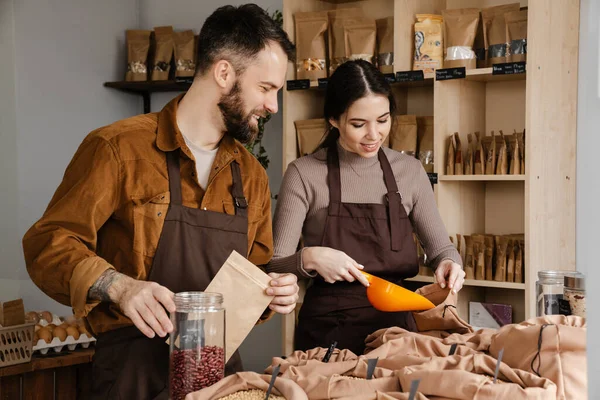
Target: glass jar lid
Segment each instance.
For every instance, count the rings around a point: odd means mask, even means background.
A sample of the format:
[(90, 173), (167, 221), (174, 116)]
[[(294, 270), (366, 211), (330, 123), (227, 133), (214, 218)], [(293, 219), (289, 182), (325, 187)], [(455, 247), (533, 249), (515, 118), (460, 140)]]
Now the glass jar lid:
[(538, 271), (538, 278), (541, 279), (547, 279), (547, 278), (551, 279), (555, 279), (562, 278), (571, 272), (567, 271), (561, 270), (544, 270), (542, 271)]
[(564, 286), (567, 288), (582, 290), (585, 290), (585, 277), (583, 274), (579, 273), (571, 273), (569, 274), (564, 276)]
[(223, 296), (221, 293), (217, 293), (194, 291), (184, 292), (176, 293), (174, 299), (175, 305), (178, 311), (185, 311), (189, 312), (197, 309), (208, 308), (218, 308), (222, 307), (223, 300)]

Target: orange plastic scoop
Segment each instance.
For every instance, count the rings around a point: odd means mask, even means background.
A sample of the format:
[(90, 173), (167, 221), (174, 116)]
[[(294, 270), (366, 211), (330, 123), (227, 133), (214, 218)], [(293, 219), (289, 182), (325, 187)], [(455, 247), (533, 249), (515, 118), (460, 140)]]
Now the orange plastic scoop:
[(415, 311), (422, 311), (431, 309), (435, 307), (433, 303), (424, 297), (400, 286), (362, 271), (361, 272), (369, 280), (370, 285), (367, 289), (367, 297), (375, 309), (386, 312)]

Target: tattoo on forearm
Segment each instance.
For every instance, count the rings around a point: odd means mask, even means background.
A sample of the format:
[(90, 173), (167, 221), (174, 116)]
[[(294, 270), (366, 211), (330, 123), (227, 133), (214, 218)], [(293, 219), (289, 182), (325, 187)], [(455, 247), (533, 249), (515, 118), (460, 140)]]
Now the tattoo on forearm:
[(111, 301), (108, 291), (112, 284), (114, 284), (123, 275), (112, 269), (109, 269), (102, 274), (89, 290), (88, 295), (88, 300), (97, 300), (107, 302)]

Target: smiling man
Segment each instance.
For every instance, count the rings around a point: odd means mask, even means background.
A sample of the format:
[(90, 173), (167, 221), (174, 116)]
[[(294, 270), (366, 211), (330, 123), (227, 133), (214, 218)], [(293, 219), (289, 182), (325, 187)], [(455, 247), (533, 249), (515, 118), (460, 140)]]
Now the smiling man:
[[(28, 271), (33, 281), (52, 298), (72, 307), (77, 316), (84, 317), (98, 340), (93, 365), (93, 394), (86, 398), (117, 398), (138, 399), (167, 398), (168, 352), (165, 337), (173, 328), (166, 312), (174, 312), (173, 293), (204, 290), (233, 250), (244, 255), (257, 266), (267, 264), (273, 253), (270, 193), (266, 171), (242, 144), (252, 140), (258, 132), (258, 118), (277, 111), (277, 93), (284, 84), (288, 61), (293, 57), (294, 47), (281, 27), (256, 5), (219, 7), (206, 21), (199, 35), (196, 77), (187, 93), (174, 99), (159, 112), (136, 116), (93, 131), (86, 137), (67, 168), (62, 181), (43, 216), (24, 236), (23, 245)], [(273, 312), (288, 313), (295, 309), (298, 288), (294, 274), (271, 274), (273, 279), (267, 292), (275, 297), (261, 320), (266, 320)], [(227, 365), (227, 374), (243, 369), (237, 352)]]

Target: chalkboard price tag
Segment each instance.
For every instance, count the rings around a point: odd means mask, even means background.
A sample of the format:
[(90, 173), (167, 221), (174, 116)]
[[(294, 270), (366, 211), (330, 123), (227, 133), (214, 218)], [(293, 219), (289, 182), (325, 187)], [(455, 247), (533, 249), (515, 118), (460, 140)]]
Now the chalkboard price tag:
[(457, 68), (436, 69), (436, 80), (438, 81), (456, 79), (464, 79), (466, 76), (466, 67), (455, 67)]

